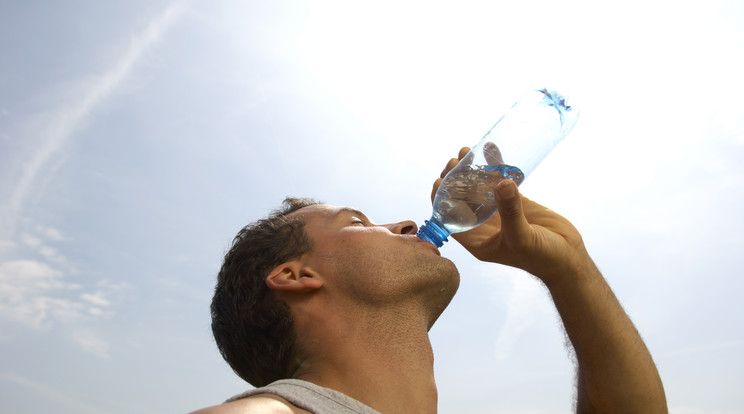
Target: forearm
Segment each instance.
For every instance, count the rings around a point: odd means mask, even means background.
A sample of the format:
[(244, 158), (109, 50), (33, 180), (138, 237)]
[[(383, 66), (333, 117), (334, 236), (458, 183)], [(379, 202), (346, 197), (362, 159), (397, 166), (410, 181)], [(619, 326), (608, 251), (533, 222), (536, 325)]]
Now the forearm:
[(577, 379), (578, 383), (577, 412), (626, 413), (667, 413), (665, 394), (662, 383), (652, 358), (639, 334), (607, 283), (591, 260), (587, 257), (586, 263), (570, 275), (563, 275), (546, 283), (575, 352), (578, 365)]
[[(610, 288), (587, 254), (580, 234), (569, 221), (546, 207), (522, 197), (513, 181), (504, 179), (494, 187), (498, 213), (474, 229), (452, 235), (478, 259), (521, 268), (539, 277), (548, 287), (575, 351), (578, 363), (578, 412), (625, 413), (667, 413), (664, 390), (656, 367), (640, 336)], [(442, 173), (442, 177), (457, 164), (458, 159), (451, 159)], [(441, 177), (432, 187), (432, 201), (441, 182)], [(469, 150), (464, 147), (458, 155), (461, 160)]]

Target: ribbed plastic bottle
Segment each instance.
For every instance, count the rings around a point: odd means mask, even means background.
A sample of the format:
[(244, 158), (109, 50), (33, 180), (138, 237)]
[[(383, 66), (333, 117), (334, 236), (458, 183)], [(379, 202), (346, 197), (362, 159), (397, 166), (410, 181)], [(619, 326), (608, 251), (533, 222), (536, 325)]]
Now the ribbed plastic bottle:
[(433, 204), (433, 215), (419, 228), (418, 237), (441, 247), (451, 233), (463, 232), (478, 226), (492, 216), (497, 210), (494, 192), (497, 184), (504, 179), (512, 179), (518, 186), (572, 129), (578, 118), (578, 111), (567, 104), (566, 99), (556, 91), (545, 89), (537, 89), (526, 92), (500, 119), (443, 180), (438, 189)]

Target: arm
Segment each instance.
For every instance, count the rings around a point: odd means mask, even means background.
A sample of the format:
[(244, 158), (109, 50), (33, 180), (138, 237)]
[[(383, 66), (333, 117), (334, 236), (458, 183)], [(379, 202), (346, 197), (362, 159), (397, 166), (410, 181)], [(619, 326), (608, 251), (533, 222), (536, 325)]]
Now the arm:
[[(578, 365), (578, 383), (577, 412), (667, 413), (665, 393), (657, 369), (642, 339), (605, 280), (589, 256), (579, 233), (569, 221), (552, 211), (520, 195), (515, 183), (507, 179), (496, 186), (496, 197), (499, 213), (477, 228), (452, 236), (480, 260), (500, 263), (524, 269), (542, 280), (549, 290), (575, 352)], [(449, 162), (444, 174), (456, 164), (458, 160), (454, 159)], [(460, 153), (460, 159), (468, 151), (465, 147)], [(433, 186), (435, 192), (440, 180)]]

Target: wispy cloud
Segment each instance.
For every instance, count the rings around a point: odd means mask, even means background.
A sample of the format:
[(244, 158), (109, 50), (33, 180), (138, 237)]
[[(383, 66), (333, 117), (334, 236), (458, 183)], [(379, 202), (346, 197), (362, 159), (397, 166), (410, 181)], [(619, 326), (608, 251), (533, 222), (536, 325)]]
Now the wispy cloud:
[(0, 313), (3, 319), (14, 321), (35, 328), (43, 328), (47, 326), (53, 321), (69, 321), (79, 318), (85, 307), (83, 303), (62, 298), (60, 292), (77, 288), (77, 286), (65, 282), (62, 278), (62, 272), (40, 261), (28, 260), (15, 260), (0, 264)]
[(62, 406), (70, 408), (80, 413), (101, 414), (106, 410), (102, 410), (77, 400), (68, 395), (64, 392), (37, 381), (21, 376), (10, 373), (4, 373), (0, 375), (0, 380), (18, 385), (33, 391), (39, 395), (47, 398)]
[(58, 242), (68, 241), (71, 240), (67, 237), (63, 236), (59, 230), (55, 228), (38, 225), (37, 224), (36, 229), (37, 233), (38, 232), (47, 239), (51, 241)]
[(500, 277), (509, 279), (511, 286), (511, 291), (508, 297), (508, 305), (505, 321), (501, 327), (495, 343), (495, 356), (497, 360), (502, 361), (507, 359), (526, 330), (537, 320), (550, 311), (546, 305), (544, 289), (534, 278), (523, 272), (510, 269)]
[(85, 123), (95, 109), (119, 87), (121, 86), (127, 76), (150, 48), (155, 44), (184, 11), (181, 5), (174, 3), (153, 19), (143, 32), (133, 38), (128, 48), (115, 65), (102, 75), (94, 77), (75, 92), (74, 104), (51, 109), (51, 115), (42, 130), (33, 132), (40, 136), (40, 143), (24, 162), (24, 167), (19, 179), (7, 199), (5, 216), (8, 223), (7, 236), (11, 236), (23, 207), (28, 198), (33, 192), (39, 179), (45, 168), (58, 152), (65, 142), (69, 140), (75, 131)]
[(108, 343), (93, 332), (85, 329), (81, 329), (73, 332), (72, 335), (72, 339), (84, 350), (97, 356), (102, 359), (110, 359), (109, 348)]
[(716, 341), (694, 346), (682, 346), (663, 352), (658, 353), (658, 358), (669, 358), (682, 357), (689, 358), (690, 355), (699, 354), (708, 354), (717, 352), (728, 349), (737, 349), (741, 350), (744, 349), (744, 339), (732, 339), (734, 340)]
[(84, 351), (103, 359), (110, 359), (109, 346), (105, 340), (91, 331), (80, 326), (114, 314), (113, 307), (117, 301), (117, 295), (131, 286), (126, 283), (114, 283), (105, 280), (97, 282), (94, 291), (85, 291), (83, 286), (70, 280), (68, 276), (77, 271), (58, 250), (47, 244), (57, 240), (70, 240), (57, 230), (52, 228), (32, 228), (32, 234), (23, 233), (21, 238), (24, 246), (31, 249), (39, 259), (22, 259), (0, 262), (0, 318), (32, 328), (44, 330), (57, 326), (61, 326), (70, 330), (72, 341), (81, 347)]
[[(0, 202), (0, 252), (5, 257), (0, 257), (0, 318), (37, 329), (46, 329), (59, 324), (71, 329), (71, 339), (85, 351), (104, 359), (110, 359), (108, 343), (92, 331), (78, 327), (83, 323), (111, 314), (112, 300), (110, 294), (122, 286), (105, 282), (99, 283), (94, 292), (82, 292), (82, 286), (68, 279), (79, 271), (53, 244), (71, 241), (56, 228), (39, 225), (28, 225), (30, 217), (22, 217), (30, 200), (37, 196), (43, 184), (53, 172), (59, 152), (90, 119), (98, 107), (125, 83), (126, 79), (146, 54), (184, 12), (184, 6), (174, 2), (150, 21), (146, 28), (132, 39), (128, 47), (114, 65), (102, 74), (82, 74), (82, 80), (70, 94), (72, 99), (63, 99), (64, 105), (43, 110), (44, 122), (36, 122), (15, 138), (20, 142), (35, 142), (32, 150), (14, 155), (14, 165), (23, 165), (22, 169), (10, 172), (16, 177), (5, 187), (7, 192)], [(19, 377), (5, 376), (4, 380), (11, 380), (59, 399), (65, 397), (52, 390), (46, 390), (40, 385)], [(20, 249), (24, 249), (29, 255), (19, 255)], [(7, 116), (8, 112), (3, 110), (2, 115)], [(98, 410), (86, 409), (90, 413)]]
[(100, 306), (110, 306), (110, 301), (105, 298), (103, 292), (96, 292), (95, 294), (85, 293), (81, 295), (81, 298), (95, 305)]

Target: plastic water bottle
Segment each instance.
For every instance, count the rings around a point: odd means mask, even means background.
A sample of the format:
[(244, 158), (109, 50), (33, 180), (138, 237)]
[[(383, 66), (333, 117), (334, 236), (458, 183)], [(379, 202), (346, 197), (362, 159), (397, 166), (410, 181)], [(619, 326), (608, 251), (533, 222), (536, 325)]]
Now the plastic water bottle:
[(494, 191), (498, 183), (505, 179), (512, 179), (518, 186), (570, 131), (578, 118), (578, 111), (567, 104), (565, 98), (555, 91), (542, 89), (527, 91), (510, 109), (445, 177), (437, 190), (433, 205), (433, 214), (418, 231), (418, 237), (441, 247), (451, 233), (463, 232), (472, 229), (489, 219), (497, 210)]

